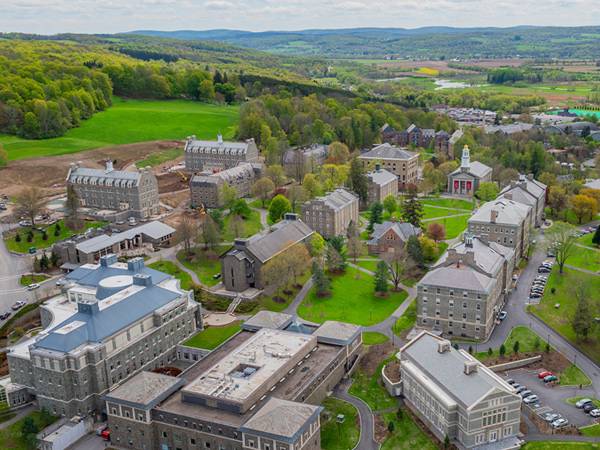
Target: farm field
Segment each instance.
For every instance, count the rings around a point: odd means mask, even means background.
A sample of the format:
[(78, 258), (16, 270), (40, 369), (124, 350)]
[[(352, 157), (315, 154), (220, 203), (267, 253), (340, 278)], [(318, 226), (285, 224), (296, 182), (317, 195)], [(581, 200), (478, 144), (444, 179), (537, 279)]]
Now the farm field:
[(126, 100), (115, 97), (111, 107), (82, 122), (80, 127), (71, 129), (62, 137), (40, 140), (27, 140), (11, 135), (0, 135), (0, 142), (7, 151), (10, 160), (68, 154), (102, 147), (146, 141), (177, 139), (181, 140), (190, 135), (195, 135), (202, 138), (215, 138), (215, 131), (219, 129), (225, 138), (233, 138), (237, 124), (239, 107), (235, 106), (223, 106), (183, 100)]

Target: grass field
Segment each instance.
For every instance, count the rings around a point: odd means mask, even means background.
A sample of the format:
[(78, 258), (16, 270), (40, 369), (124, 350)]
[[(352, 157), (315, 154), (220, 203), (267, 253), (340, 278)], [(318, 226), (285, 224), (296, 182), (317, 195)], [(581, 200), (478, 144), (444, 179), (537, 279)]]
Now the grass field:
[(152, 153), (143, 160), (139, 161), (135, 163), (138, 168), (149, 167), (147, 166), (153, 167), (175, 159), (183, 155), (183, 150), (180, 148), (175, 148), (153, 153)]
[[(589, 275), (565, 268), (563, 275), (559, 274), (556, 267), (550, 275), (546, 288), (545, 294), (540, 304), (531, 307), (531, 311), (574, 345), (582, 350), (595, 361), (600, 361), (600, 337), (597, 333), (590, 335), (586, 341), (577, 340), (571, 321), (575, 313), (577, 301), (572, 287), (586, 284), (591, 295), (600, 291), (600, 277), (593, 275)], [(560, 304), (559, 308), (555, 309), (555, 304)], [(552, 288), (556, 289), (552, 295)]]
[(442, 207), (452, 209), (463, 209), (469, 211), (474, 210), (474, 202), (466, 200), (461, 199), (439, 198), (425, 198), (420, 201), (425, 205), (430, 205)]
[(48, 275), (36, 274), (29, 274), (27, 275), (22, 275), (20, 279), (20, 284), (23, 286), (28, 286), (29, 284), (36, 283), (40, 283), (48, 279), (49, 277)]
[(331, 289), (332, 293), (330, 297), (318, 298), (313, 288), (298, 309), (299, 316), (313, 322), (322, 323), (327, 320), (336, 320), (365, 326), (369, 326), (383, 321), (406, 299), (407, 295), (405, 291), (389, 293), (388, 297), (379, 297), (375, 295), (373, 277), (348, 266), (345, 274), (332, 277)]
[(398, 336), (405, 331), (410, 330), (415, 325), (417, 316), (417, 308), (416, 301), (413, 301), (408, 307), (402, 316), (398, 318), (396, 322), (393, 327), (393, 332)]
[(182, 139), (193, 134), (201, 138), (215, 138), (216, 131), (221, 131), (225, 138), (234, 137), (239, 111), (238, 106), (223, 106), (183, 100), (126, 100), (114, 97), (113, 105), (105, 111), (97, 113), (91, 118), (83, 122), (80, 127), (71, 129), (62, 137), (40, 140), (26, 140), (10, 135), (0, 135), (0, 142), (8, 152), (10, 160), (66, 154), (107, 146), (166, 139)]
[(600, 449), (600, 443), (582, 442), (554, 441), (547, 440), (549, 441), (540, 441), (526, 442), (524, 446), (521, 447), (522, 450), (558, 450), (556, 449), (565, 450), (596, 450)]
[(6, 428), (0, 429), (0, 438), (1, 448), (15, 450), (28, 450), (30, 447), (24, 439), (21, 430), (26, 417), (31, 417), (40, 430), (55, 422), (58, 418), (35, 410), (34, 412), (10, 425)]
[[(358, 416), (358, 410), (351, 404), (337, 398), (329, 397), (323, 401), (322, 406), (326, 409), (321, 415), (321, 448), (324, 450), (345, 450), (354, 448), (358, 442), (360, 435)], [(338, 423), (336, 419), (339, 414), (343, 414), (345, 418), (344, 423)]]
[(376, 370), (374, 375), (370, 376), (360, 369), (356, 371), (352, 377), (353, 382), (349, 390), (350, 394), (363, 400), (374, 411), (379, 411), (385, 409), (392, 408), (398, 405), (397, 400), (389, 395), (380, 382), (382, 367), (390, 360), (386, 360), (381, 363)]
[(210, 350), (214, 349), (220, 345), (236, 333), (241, 330), (241, 322), (237, 321), (229, 325), (218, 327), (208, 327), (198, 333), (183, 343), (186, 346)]
[(186, 258), (184, 249), (180, 251), (176, 254), (178, 259), (186, 268), (195, 272), (202, 283), (207, 286), (213, 286), (219, 283), (219, 280), (212, 277), (220, 272), (220, 266), (219, 255), (225, 251), (228, 247), (226, 246), (220, 246), (210, 250), (208, 253), (201, 248), (195, 248), (193, 257)]
[(581, 433), (585, 436), (597, 437), (600, 438), (600, 425), (598, 422), (597, 424), (591, 425), (586, 427), (580, 428)]
[[(506, 354), (508, 355), (513, 353), (514, 342), (519, 341), (519, 353), (536, 351), (536, 337), (539, 342), (538, 351), (542, 351), (545, 345), (544, 341), (528, 328), (524, 326), (517, 326), (511, 330), (511, 332), (504, 343), (506, 350)], [(486, 347), (486, 351), (478, 352), (475, 356), (482, 361), (489, 357)], [(493, 349), (493, 357), (497, 357), (499, 354), (499, 349)], [(480, 350), (484, 345), (479, 346)]]
[(596, 272), (600, 271), (600, 250), (596, 250), (578, 247), (571, 257), (567, 260), (567, 264), (580, 268)]
[(384, 343), (388, 341), (389, 340), (387, 336), (378, 332), (369, 332), (367, 331), (362, 333), (362, 341), (364, 345), (375, 345)]
[(580, 386), (578, 385), (586, 386), (591, 384), (591, 381), (584, 372), (583, 372), (576, 366), (572, 364), (563, 371), (560, 375), (560, 380), (559, 384), (563, 386)]
[[(21, 253), (27, 253), (30, 247), (34, 247), (39, 250), (50, 247), (56, 242), (69, 238), (78, 232), (70, 229), (65, 225), (63, 220), (58, 221), (60, 229), (58, 236), (55, 236), (56, 224), (44, 227), (37, 227), (46, 229), (47, 239), (43, 240), (43, 235), (40, 231), (34, 230), (29, 227), (23, 227), (19, 228), (13, 232), (5, 234), (4, 239), (7, 248), (11, 251)], [(106, 222), (92, 221), (86, 221), (84, 224), (85, 229), (104, 226)], [(30, 230), (34, 233), (32, 242), (27, 242), (27, 235)], [(18, 232), (22, 240), (18, 243), (15, 239)]]
[(409, 415), (405, 408), (400, 419), (396, 413), (385, 413), (382, 415), (385, 423), (394, 422), (394, 430), (388, 438), (382, 443), (381, 450), (435, 450), (439, 447), (432, 441), (430, 437), (421, 430)]
[(180, 285), (182, 289), (187, 290), (191, 289), (194, 283), (190, 275), (186, 272), (180, 269), (176, 264), (171, 261), (161, 260), (148, 265), (150, 268), (169, 274), (180, 280)]
[(241, 223), (243, 223), (241, 236), (235, 236), (234, 229), (233, 231), (231, 225), (232, 215), (227, 215), (224, 219), (224, 230), (222, 236), (222, 241), (227, 242), (231, 242), (237, 237), (249, 237), (257, 233), (262, 230), (262, 226), (260, 218), (260, 213), (255, 210), (251, 210), (250, 216)]
[(423, 227), (426, 229), (429, 224), (434, 223), (439, 223), (443, 225), (446, 231), (446, 239), (452, 239), (458, 236), (465, 231), (466, 227), (467, 229), (468, 220), (471, 216), (468, 214), (454, 217), (449, 217), (442, 219), (435, 219), (427, 221), (422, 223)]

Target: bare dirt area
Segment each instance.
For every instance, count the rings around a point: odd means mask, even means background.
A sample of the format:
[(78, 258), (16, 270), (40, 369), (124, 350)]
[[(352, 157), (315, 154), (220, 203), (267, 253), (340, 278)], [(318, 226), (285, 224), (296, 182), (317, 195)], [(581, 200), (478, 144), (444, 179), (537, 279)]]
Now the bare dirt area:
[(190, 194), (189, 189), (186, 189), (179, 191), (160, 194), (160, 201), (168, 206), (174, 208), (183, 207), (189, 202), (190, 198)]
[(188, 176), (182, 173), (174, 172), (169, 173), (165, 173), (157, 175), (159, 194), (168, 193), (188, 189), (189, 186), (188, 181)]
[(518, 67), (530, 62), (530, 60), (517, 58), (509, 58), (509, 59), (475, 60), (469, 60), (461, 61), (462, 64), (468, 65), (486, 68), (513, 67)]
[(9, 162), (8, 167), (0, 170), (0, 191), (10, 196), (17, 194), (24, 188), (30, 186), (36, 186), (42, 188), (48, 196), (64, 192), (64, 181), (71, 163), (79, 162), (86, 167), (102, 167), (106, 159), (116, 160), (115, 169), (121, 169), (126, 168), (136, 161), (146, 158), (149, 154), (177, 147), (183, 144), (178, 141), (151, 141), (146, 142), (108, 147), (87, 151), (64, 155), (48, 157), (27, 159)]
[(370, 376), (374, 375), (381, 362), (393, 355), (396, 350), (391, 341), (382, 344), (370, 346), (367, 351), (364, 352), (359, 363), (359, 369)]

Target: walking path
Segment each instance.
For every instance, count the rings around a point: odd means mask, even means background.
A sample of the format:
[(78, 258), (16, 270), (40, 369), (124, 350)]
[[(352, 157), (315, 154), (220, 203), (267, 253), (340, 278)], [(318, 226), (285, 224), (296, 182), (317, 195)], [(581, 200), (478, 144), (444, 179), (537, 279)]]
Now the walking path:
[(433, 222), (445, 219), (455, 218), (458, 217), (469, 216), (472, 214), (470, 213), (461, 213), (459, 214), (458, 214), (443, 216), (425, 219), (424, 218), (421, 222), (425, 223), (428, 222)]
[(567, 264), (564, 265), (564, 266), (570, 269), (582, 272), (588, 274), (598, 276), (600, 276), (600, 273), (596, 272), (586, 269), (574, 266)]
[(28, 415), (34, 411), (38, 410), (37, 409), (34, 405), (29, 405), (17, 411), (16, 416), (4, 422), (0, 423), (0, 429), (4, 429), (8, 427), (23, 418)]

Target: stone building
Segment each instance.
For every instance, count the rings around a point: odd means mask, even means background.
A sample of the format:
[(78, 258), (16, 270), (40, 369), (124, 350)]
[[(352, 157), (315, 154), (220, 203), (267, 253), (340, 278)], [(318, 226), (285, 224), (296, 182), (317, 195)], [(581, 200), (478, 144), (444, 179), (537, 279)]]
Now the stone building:
[(306, 242), (313, 233), (312, 229), (306, 224), (297, 218), (297, 214), (286, 214), (285, 219), (273, 226), (268, 230), (258, 233), (247, 239), (236, 238), (233, 247), (221, 257), (221, 266), (222, 282), (228, 291), (242, 292), (250, 288), (264, 289), (264, 284), (262, 277), (262, 268), (269, 260), (297, 244)]
[(546, 201), (547, 187), (542, 183), (534, 179), (532, 174), (528, 176), (520, 175), (518, 181), (513, 181), (503, 189), (500, 194), (504, 197), (529, 206), (532, 208), (532, 217), (533, 225), (537, 227), (541, 226), (543, 222), (544, 212)]
[(492, 181), (492, 169), (484, 164), (477, 161), (470, 162), (470, 152), (468, 146), (465, 145), (462, 153), (461, 166), (457, 169), (448, 175), (448, 192), (454, 195), (473, 197), (478, 188), (481, 183)]
[(257, 326), (253, 331), (242, 330), (189, 368), (178, 378), (146, 373), (139, 374), (105, 396), (112, 445), (140, 450), (159, 449), (201, 449), (242, 450), (251, 449), (274, 450), (320, 450), (320, 404), (344, 376), (348, 375), (357, 361), (362, 346), (360, 327), (336, 322), (326, 322), (311, 334), (288, 331), (272, 325)]
[(260, 163), (241, 163), (234, 167), (213, 173), (204, 174), (200, 174), (193, 176), (190, 182), (191, 200), (192, 207), (197, 207), (202, 205), (207, 208), (219, 208), (223, 206), (222, 189), (223, 185), (228, 185), (236, 189), (238, 198), (246, 197), (250, 195), (252, 186), (256, 180), (260, 177), (264, 166)]
[(171, 245), (175, 233), (175, 229), (159, 221), (153, 221), (118, 233), (102, 234), (89, 238), (85, 236), (78, 238), (73, 237), (57, 243), (52, 247), (52, 251), (59, 256), (61, 264), (79, 265), (80, 264), (97, 263), (102, 256), (113, 254), (117, 255), (134, 253), (138, 251), (142, 253), (145, 251), (149, 252), (157, 248)]
[(246, 140), (245, 142), (224, 142), (220, 133), (216, 141), (197, 140), (195, 136), (189, 137), (186, 141), (184, 149), (185, 164), (187, 171), (196, 172), (228, 169), (236, 166), (242, 162), (258, 162), (259, 152), (257, 147), (253, 139)]
[(451, 342), (427, 332), (422, 332), (402, 348), (396, 356), (400, 363), (401, 392), (405, 403), (442, 443), (448, 437), (451, 443), (462, 449), (487, 449), (504, 450), (519, 449), (522, 443), (519, 438), (521, 415), (521, 398), (513, 387), (464, 350), (457, 350), (452, 347)]
[(159, 204), (158, 185), (157, 179), (151, 171), (145, 168), (138, 172), (118, 171), (113, 169), (113, 161), (106, 161), (106, 170), (79, 167), (79, 164), (72, 163), (66, 179), (68, 186), (72, 186), (77, 195), (81, 207), (92, 209), (92, 214), (107, 220), (122, 220), (132, 217), (139, 219), (146, 219), (160, 212)]
[(422, 234), (422, 230), (409, 223), (404, 223), (387, 221), (380, 224), (375, 224), (373, 232), (367, 244), (368, 249), (370, 254), (377, 255), (390, 252), (403, 252), (408, 240), (411, 236), (418, 236)]
[(287, 176), (295, 178), (297, 180), (301, 180), (307, 172), (308, 173), (313, 172), (326, 162), (328, 154), (328, 146), (321, 144), (314, 144), (309, 146), (290, 149), (284, 152), (282, 159), (282, 164)]
[(486, 340), (493, 330), (498, 313), (501, 311), (511, 289), (513, 272), (515, 263), (515, 251), (511, 248), (466, 234), (463, 242), (453, 246), (444, 253), (436, 264), (417, 284), (417, 326), (443, 333), (449, 336), (458, 336)]
[(530, 228), (532, 227), (532, 216), (533, 212), (531, 207), (525, 204), (514, 201), (504, 197), (500, 197), (495, 200), (484, 204), (477, 210), (473, 214), (468, 221), (468, 232), (479, 237), (489, 242), (495, 242), (515, 249), (515, 257), (517, 261), (526, 256), (529, 245)]
[(388, 195), (397, 196), (398, 192), (398, 178), (390, 172), (384, 169), (377, 163), (373, 171), (366, 174), (368, 185), (368, 193), (367, 206), (377, 202), (382, 202)]
[(99, 265), (86, 264), (66, 275), (66, 284), (62, 294), (41, 305), (43, 330), (36, 336), (12, 346), (7, 355), (12, 383), (23, 386), (35, 397), (40, 408), (45, 408), (53, 414), (68, 417), (86, 415), (100, 417), (105, 411), (102, 396), (131, 377), (145, 370), (151, 370), (166, 366), (175, 360), (175, 346), (193, 334), (201, 324), (200, 304), (194, 301), (192, 292), (180, 290), (178, 280), (167, 274), (145, 267), (142, 258), (133, 259), (126, 264), (118, 263), (115, 255), (108, 255), (101, 258)]
[(401, 148), (385, 143), (376, 146), (372, 149), (360, 155), (358, 159), (363, 163), (363, 167), (367, 170), (371, 170), (378, 162), (382, 168), (392, 173), (398, 177), (399, 188), (404, 189), (407, 184), (416, 184), (418, 177), (419, 157), (418, 153), (409, 151), (405, 148)]
[(359, 208), (359, 197), (347, 190), (342, 188), (338, 188), (322, 197), (318, 197), (304, 203), (302, 207), (302, 219), (311, 229), (317, 232), (326, 238), (345, 234), (350, 223), (351, 222), (358, 224)]

